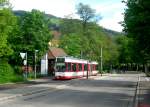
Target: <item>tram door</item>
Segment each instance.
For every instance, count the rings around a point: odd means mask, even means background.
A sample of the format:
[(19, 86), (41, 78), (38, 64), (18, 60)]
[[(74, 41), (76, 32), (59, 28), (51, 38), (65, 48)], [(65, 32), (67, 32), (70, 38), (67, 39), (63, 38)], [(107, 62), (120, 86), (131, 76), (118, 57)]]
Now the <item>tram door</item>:
[(92, 64), (89, 64), (89, 70), (88, 68), (89, 74), (90, 75), (92, 75)]
[(55, 59), (49, 59), (48, 62), (48, 76), (54, 76), (54, 72), (55, 72), (54, 68), (55, 64)]

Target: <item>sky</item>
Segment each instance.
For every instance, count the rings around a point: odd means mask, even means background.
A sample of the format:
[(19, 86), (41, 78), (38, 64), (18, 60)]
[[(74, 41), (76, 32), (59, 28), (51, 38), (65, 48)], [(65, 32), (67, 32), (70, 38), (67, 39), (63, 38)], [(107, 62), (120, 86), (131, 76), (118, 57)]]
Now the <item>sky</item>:
[(54, 15), (58, 17), (62, 17), (62, 18), (67, 16), (71, 14), (72, 14), (74, 18), (78, 18), (79, 17), (75, 14), (76, 12), (76, 7), (78, 3), (88, 4), (91, 8), (95, 9), (97, 14), (100, 14), (102, 18), (98, 23), (100, 26), (113, 30), (121, 32), (123, 28), (121, 26), (119, 23), (119, 22), (123, 21), (123, 17), (122, 12), (123, 14), (125, 6), (121, 1), (123, 0), (10, 0), (11, 5), (12, 3), (13, 10), (21, 10), (30, 11), (33, 9), (37, 9), (44, 12), (48, 14), (50, 14)]

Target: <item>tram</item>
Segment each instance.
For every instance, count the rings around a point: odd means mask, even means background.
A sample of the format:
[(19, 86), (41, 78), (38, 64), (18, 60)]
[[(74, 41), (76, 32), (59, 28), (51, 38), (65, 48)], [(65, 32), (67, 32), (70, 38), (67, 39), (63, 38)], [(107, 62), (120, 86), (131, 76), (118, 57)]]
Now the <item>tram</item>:
[(90, 62), (87, 60), (79, 59), (71, 57), (57, 57), (56, 59), (55, 74), (55, 79), (61, 80), (68, 79), (80, 78), (88, 75), (97, 75), (98, 71), (98, 63), (94, 61), (90, 61)]

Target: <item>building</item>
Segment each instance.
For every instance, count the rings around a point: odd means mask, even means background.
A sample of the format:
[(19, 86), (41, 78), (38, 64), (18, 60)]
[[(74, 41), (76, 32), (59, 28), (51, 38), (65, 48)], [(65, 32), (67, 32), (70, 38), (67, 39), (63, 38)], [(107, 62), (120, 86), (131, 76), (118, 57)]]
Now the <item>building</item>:
[(46, 56), (45, 54), (41, 60), (41, 74), (44, 75), (53, 75), (54, 74), (55, 62), (57, 57), (60, 57), (67, 56), (67, 55), (63, 49), (55, 47), (50, 47), (47, 53), (46, 52)]

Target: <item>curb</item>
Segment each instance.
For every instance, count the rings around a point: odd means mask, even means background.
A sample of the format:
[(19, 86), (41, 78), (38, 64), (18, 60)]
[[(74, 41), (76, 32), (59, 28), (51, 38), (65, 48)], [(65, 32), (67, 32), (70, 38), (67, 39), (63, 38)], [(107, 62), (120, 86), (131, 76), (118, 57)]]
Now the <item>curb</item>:
[(135, 95), (133, 101), (133, 107), (138, 107), (139, 94), (139, 84), (140, 80), (140, 76), (139, 74), (138, 79), (136, 86)]

